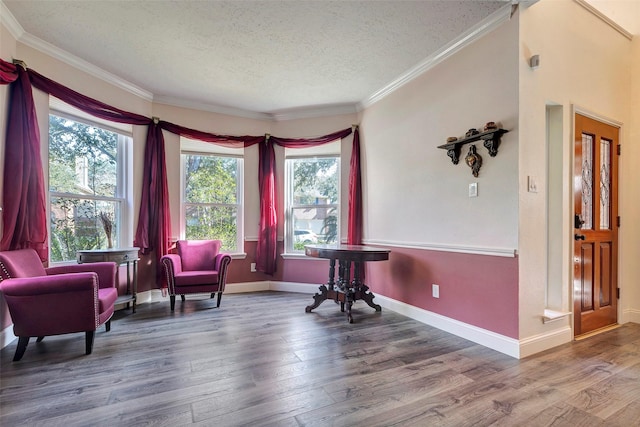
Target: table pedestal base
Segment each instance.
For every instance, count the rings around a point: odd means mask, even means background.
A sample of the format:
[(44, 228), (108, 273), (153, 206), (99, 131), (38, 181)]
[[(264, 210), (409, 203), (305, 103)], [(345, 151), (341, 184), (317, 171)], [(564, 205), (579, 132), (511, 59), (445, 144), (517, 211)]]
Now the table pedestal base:
[(330, 259), (330, 270), (328, 284), (319, 286), (319, 292), (313, 296), (314, 300), (313, 304), (305, 308), (305, 312), (309, 313), (324, 301), (330, 299), (340, 304), (342, 313), (346, 307), (347, 319), (349, 323), (353, 323), (353, 318), (351, 312), (353, 303), (357, 300), (362, 300), (379, 313), (381, 310), (381, 306), (373, 302), (374, 294), (370, 292), (368, 287), (361, 281), (361, 274), (363, 266), (361, 262), (354, 262), (354, 280), (349, 284), (351, 266), (351, 262), (340, 260), (339, 267), (339, 277), (337, 283), (334, 281), (335, 267), (335, 259)]
[(374, 308), (376, 312), (381, 312), (381, 306), (372, 302), (375, 295), (368, 291), (368, 287), (363, 284), (359, 290), (347, 290), (345, 292), (333, 289), (328, 289), (326, 285), (321, 285), (319, 288), (319, 293), (317, 293), (313, 296), (314, 302), (313, 304), (306, 307), (305, 312), (309, 313), (320, 305), (324, 300), (332, 300), (340, 304), (342, 313), (344, 312), (346, 307), (347, 319), (349, 323), (353, 323), (353, 319), (351, 311), (353, 303), (357, 300), (364, 300), (370, 307)]

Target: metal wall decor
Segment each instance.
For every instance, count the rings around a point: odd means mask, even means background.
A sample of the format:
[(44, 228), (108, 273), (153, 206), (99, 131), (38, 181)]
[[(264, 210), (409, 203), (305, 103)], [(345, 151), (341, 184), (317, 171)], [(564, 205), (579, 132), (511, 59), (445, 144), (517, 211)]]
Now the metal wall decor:
[(469, 151), (465, 158), (465, 161), (470, 168), (472, 169), (472, 173), (474, 177), (478, 177), (479, 171), (482, 164), (482, 157), (478, 154), (477, 154), (475, 145), (471, 145), (469, 148)]
[[(484, 131), (481, 132), (474, 128), (468, 130), (463, 138), (451, 137), (447, 138), (447, 143), (443, 145), (438, 146), (438, 148), (447, 150), (447, 155), (451, 160), (454, 165), (458, 164), (460, 157), (460, 152), (463, 145), (482, 140), (484, 147), (488, 150), (490, 157), (496, 157), (501, 140), (501, 136), (509, 131), (501, 128), (494, 122), (487, 122), (484, 127)], [(472, 173), (474, 177), (478, 176), (480, 168), (482, 164), (482, 157), (478, 154), (474, 144), (469, 148), (469, 152), (465, 157), (465, 161), (472, 169)]]

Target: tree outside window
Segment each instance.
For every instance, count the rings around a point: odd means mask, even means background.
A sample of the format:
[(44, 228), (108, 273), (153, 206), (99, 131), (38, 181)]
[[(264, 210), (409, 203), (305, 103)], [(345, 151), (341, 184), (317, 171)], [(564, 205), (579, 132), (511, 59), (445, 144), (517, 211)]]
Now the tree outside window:
[(335, 156), (311, 157), (290, 158), (286, 159), (287, 169), (287, 220), (286, 247), (289, 252), (303, 252), (305, 244), (322, 243), (339, 243), (339, 174), (339, 157)]
[(222, 249), (228, 252), (238, 252), (241, 247), (241, 197), (242, 159), (238, 157), (190, 153), (183, 154), (184, 174), (183, 216), (186, 239), (217, 239), (222, 241)]
[(108, 218), (112, 221), (111, 226), (112, 236), (116, 246), (120, 243), (121, 218), (123, 202), (120, 155), (126, 137), (112, 131), (57, 115), (49, 115), (49, 182), (50, 204), (50, 260), (54, 262), (76, 260), (76, 250), (105, 249), (109, 241), (104, 224), (104, 218)]

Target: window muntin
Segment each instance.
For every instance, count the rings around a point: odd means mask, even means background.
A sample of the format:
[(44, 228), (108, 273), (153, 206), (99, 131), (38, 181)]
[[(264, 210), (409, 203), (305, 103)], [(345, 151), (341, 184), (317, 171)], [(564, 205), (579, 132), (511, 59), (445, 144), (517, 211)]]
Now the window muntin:
[(286, 160), (286, 229), (285, 238), (286, 252), (293, 253), (303, 253), (305, 244), (322, 243), (336, 243), (340, 241), (340, 157), (336, 155), (321, 156), (289, 157)]
[(108, 246), (108, 239), (101, 216), (107, 216), (112, 222), (112, 242), (115, 247), (121, 246), (124, 242), (122, 223), (127, 206), (124, 182), (125, 164), (125, 145), (132, 140), (128, 135), (121, 134), (96, 124), (61, 113), (49, 115), (49, 241), (51, 262), (59, 262), (76, 260), (76, 250), (104, 249)]
[(242, 248), (242, 208), (243, 157), (205, 153), (183, 152), (182, 156), (183, 164), (183, 234), (185, 239), (218, 239), (222, 241), (222, 249), (227, 252), (240, 252)]

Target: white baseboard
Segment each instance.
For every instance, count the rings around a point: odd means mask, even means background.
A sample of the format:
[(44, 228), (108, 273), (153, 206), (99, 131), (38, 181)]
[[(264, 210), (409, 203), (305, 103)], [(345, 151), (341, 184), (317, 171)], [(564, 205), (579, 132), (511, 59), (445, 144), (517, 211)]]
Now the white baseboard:
[(321, 285), (315, 284), (302, 283), (288, 282), (270, 282), (269, 286), (269, 290), (275, 291), (286, 292), (303, 293), (307, 294), (312, 295), (319, 292), (319, 286)]
[(547, 333), (541, 334), (523, 339), (519, 340), (520, 351), (519, 358), (523, 358), (534, 354), (572, 341), (573, 339), (573, 332), (570, 326), (565, 325), (565, 326), (559, 329), (551, 331)]
[[(561, 329), (520, 340), (508, 337), (425, 310), (384, 296), (376, 295), (374, 302), (388, 309), (418, 321), (516, 358), (521, 358), (573, 340), (571, 328), (567, 326)], [(318, 292), (319, 284), (310, 284), (290, 282), (282, 282), (260, 281), (262, 282), (231, 283), (226, 286), (225, 293), (241, 293), (267, 291), (294, 292), (312, 295)], [(166, 301), (168, 297), (163, 296), (162, 291), (158, 289), (137, 293), (137, 304)], [(0, 343), (2, 349), (16, 338), (13, 334), (13, 326), (12, 325), (0, 332)], [(640, 310), (626, 310), (626, 315), (629, 321), (640, 323)]]
[(17, 338), (13, 333), (13, 325), (11, 325), (4, 329), (5, 330), (0, 331), (0, 348), (4, 348), (5, 347)]
[(401, 302), (384, 296), (376, 295), (374, 301), (383, 307), (394, 311), (410, 318), (466, 339), (516, 358), (520, 356), (519, 340), (508, 337), (471, 325)]
[(634, 309), (625, 309), (627, 310), (623, 310), (621, 324), (624, 323), (631, 322), (636, 323), (640, 323), (640, 310)]
[(230, 283), (227, 283), (224, 293), (234, 294), (235, 293), (240, 293), (255, 292), (266, 291), (270, 290), (270, 281), (260, 281), (258, 282)]

